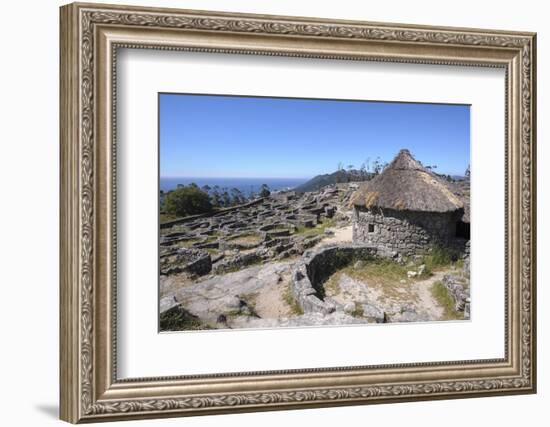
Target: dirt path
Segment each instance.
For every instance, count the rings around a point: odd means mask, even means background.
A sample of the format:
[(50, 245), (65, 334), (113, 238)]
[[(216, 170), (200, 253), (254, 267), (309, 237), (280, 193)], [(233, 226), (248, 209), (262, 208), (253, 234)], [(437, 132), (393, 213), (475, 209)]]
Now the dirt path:
[(326, 295), (343, 305), (354, 303), (363, 304), (367, 302), (376, 306), (385, 312), (395, 312), (399, 307), (412, 306), (417, 313), (430, 320), (442, 320), (444, 315), (444, 308), (434, 299), (431, 290), (435, 282), (441, 281), (444, 275), (450, 271), (438, 271), (428, 278), (423, 280), (408, 279), (398, 283), (382, 283), (375, 279), (362, 279), (354, 278), (343, 272), (339, 274), (325, 284)]
[(411, 290), (415, 293), (418, 299), (417, 306), (427, 313), (432, 320), (441, 320), (445, 311), (432, 296), (431, 289), (434, 283), (442, 280), (443, 276), (449, 272), (447, 271), (440, 271), (434, 273), (432, 276), (424, 280), (414, 282), (410, 286)]
[(344, 227), (338, 228), (331, 228), (330, 230), (334, 232), (334, 235), (323, 239), (322, 244), (324, 245), (344, 243), (352, 243), (352, 225)]
[(279, 282), (276, 286), (266, 287), (260, 291), (256, 299), (255, 308), (256, 313), (262, 318), (275, 319), (279, 319), (285, 317), (289, 317), (292, 313), (288, 304), (284, 299), (284, 293), (290, 285), (290, 274), (286, 273), (282, 273), (279, 277)]

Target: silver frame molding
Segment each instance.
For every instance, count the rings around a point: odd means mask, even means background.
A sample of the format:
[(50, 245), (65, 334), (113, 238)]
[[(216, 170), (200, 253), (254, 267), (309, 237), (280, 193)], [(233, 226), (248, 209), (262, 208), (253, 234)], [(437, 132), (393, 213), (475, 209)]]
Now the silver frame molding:
[[(535, 81), (536, 37), (534, 33), (330, 20), (77, 3), (61, 7), (60, 120), (61, 155), (60, 250), (60, 418), (71, 423), (300, 408), (529, 393), (536, 392), (536, 150)], [(502, 91), (506, 101), (506, 171), (505, 282), (506, 304), (504, 359), (278, 371), (119, 380), (116, 373), (116, 57), (118, 48), (153, 49), (306, 57), (328, 59), (500, 67), (506, 70), (506, 89)]]

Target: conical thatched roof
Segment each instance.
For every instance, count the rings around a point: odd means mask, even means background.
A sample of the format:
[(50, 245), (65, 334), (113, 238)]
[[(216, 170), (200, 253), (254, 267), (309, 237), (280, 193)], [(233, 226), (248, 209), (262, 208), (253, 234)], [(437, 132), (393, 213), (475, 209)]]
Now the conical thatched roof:
[(375, 207), (400, 210), (432, 212), (450, 212), (464, 207), (463, 203), (447, 186), (444, 182), (414, 159), (408, 150), (402, 149), (392, 162), (384, 169), (382, 173), (364, 184), (357, 190), (350, 202), (356, 206)]
[(459, 181), (457, 182), (447, 183), (450, 190), (462, 201), (464, 209), (464, 213), (461, 220), (469, 224), (470, 220), (470, 185), (469, 181)]

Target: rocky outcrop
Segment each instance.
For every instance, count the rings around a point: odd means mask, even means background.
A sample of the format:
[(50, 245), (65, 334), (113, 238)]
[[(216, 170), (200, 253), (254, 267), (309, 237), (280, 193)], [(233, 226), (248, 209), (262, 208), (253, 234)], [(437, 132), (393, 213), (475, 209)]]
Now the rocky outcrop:
[[(216, 325), (221, 315), (230, 320), (234, 316), (248, 316), (253, 315), (254, 298), (260, 293), (288, 285), (281, 279), (290, 274), (290, 262), (271, 262), (265, 265), (258, 265), (234, 272), (215, 276), (207, 276), (191, 284), (180, 287), (174, 291), (165, 293), (160, 302), (160, 313), (164, 312), (179, 304), (183, 305), (189, 313), (200, 318), (203, 322)], [(165, 280), (173, 280), (168, 276)]]
[(386, 318), (385, 313), (378, 307), (372, 304), (368, 303), (362, 305), (362, 313), (363, 317), (367, 319), (371, 323), (386, 323)]
[(237, 252), (234, 256), (230, 256), (223, 259), (216, 263), (213, 272), (216, 274), (220, 274), (237, 270), (246, 266), (260, 262), (263, 259), (261, 251), (255, 251), (253, 252), (245, 253), (241, 253)]
[(357, 318), (343, 312), (333, 312), (328, 314), (324, 314), (319, 312), (310, 312), (302, 315), (291, 317), (287, 317), (279, 319), (263, 319), (247, 317), (239, 317), (232, 320), (232, 326), (235, 328), (264, 328), (287, 327), (301, 327), (324, 326), (335, 326), (355, 324), (364, 324), (366, 320)]
[(179, 248), (169, 255), (161, 258), (161, 264), (160, 275), (170, 275), (184, 272), (197, 275), (204, 275), (209, 273), (212, 269), (212, 263), (210, 255), (206, 251), (198, 249)]

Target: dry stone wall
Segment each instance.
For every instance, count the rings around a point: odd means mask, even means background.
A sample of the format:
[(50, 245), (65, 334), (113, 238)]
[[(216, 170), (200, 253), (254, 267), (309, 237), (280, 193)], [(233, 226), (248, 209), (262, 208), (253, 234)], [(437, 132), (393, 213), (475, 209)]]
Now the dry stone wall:
[(453, 213), (442, 213), (422, 212), (400, 211), (388, 209), (369, 209), (356, 207), (354, 211), (353, 226), (353, 243), (374, 245), (381, 251), (394, 251), (404, 255), (410, 255), (421, 252), (429, 248), (431, 244), (439, 243), (447, 245), (451, 243), (454, 238), (456, 221), (463, 215), (460, 211)]
[(377, 248), (369, 246), (345, 245), (341, 246), (329, 246), (322, 248), (311, 250), (304, 253), (300, 261), (295, 264), (292, 274), (292, 291), (295, 299), (305, 313), (310, 313), (314, 312), (328, 314), (334, 312), (337, 308), (333, 302), (324, 300), (324, 291), (323, 284), (330, 276), (339, 269), (358, 259), (364, 260), (372, 258), (377, 255)]
[[(332, 218), (339, 223), (349, 223), (349, 218), (340, 214), (340, 209), (353, 192), (353, 188), (345, 187), (329, 186), (317, 191), (298, 195), (293, 192), (280, 193), (239, 206), (225, 209), (207, 214), (178, 219), (161, 225), (160, 236), (160, 249), (161, 275), (169, 275), (184, 272), (201, 275), (210, 273), (219, 274), (232, 271), (264, 261), (279, 260), (300, 254), (319, 243), (323, 236), (307, 233), (307, 229), (316, 227), (320, 223)], [(190, 254), (195, 258), (200, 256), (201, 260), (210, 262), (210, 269), (202, 268), (196, 269), (188, 266)]]

